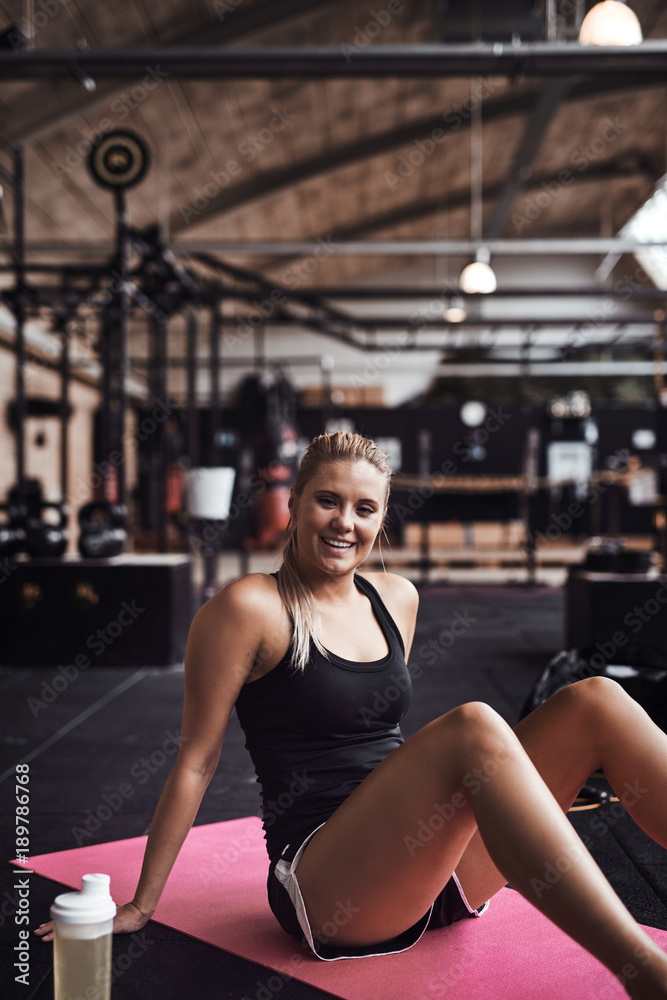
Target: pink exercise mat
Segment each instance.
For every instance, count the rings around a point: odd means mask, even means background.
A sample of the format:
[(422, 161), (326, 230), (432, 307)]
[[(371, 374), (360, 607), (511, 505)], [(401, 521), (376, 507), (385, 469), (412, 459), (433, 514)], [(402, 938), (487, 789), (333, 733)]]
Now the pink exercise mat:
[[(186, 839), (153, 919), (184, 933), (269, 968), (260, 981), (271, 992), (281, 988), (286, 977), (296, 978), (347, 1000), (474, 1000), (617, 1000), (627, 995), (610, 973), (515, 892), (506, 888), (495, 896), (488, 911), (481, 918), (463, 921), (448, 928), (427, 932), (414, 948), (398, 955), (320, 963), (280, 929), (267, 906), (265, 884), (268, 865), (259, 818), (248, 818), (194, 827)], [(32, 871), (69, 887), (80, 888), (83, 873), (104, 872), (111, 875), (111, 892), (117, 903), (132, 898), (140, 870), (146, 836), (33, 857), (29, 864)], [(647, 927), (648, 934), (667, 952), (667, 932)]]

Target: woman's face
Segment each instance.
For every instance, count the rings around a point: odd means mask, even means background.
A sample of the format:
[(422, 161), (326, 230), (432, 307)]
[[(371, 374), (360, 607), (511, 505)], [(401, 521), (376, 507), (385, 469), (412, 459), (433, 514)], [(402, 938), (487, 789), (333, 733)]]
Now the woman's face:
[(372, 465), (364, 460), (354, 461), (335, 460), (320, 465), (316, 473), (306, 484), (292, 511), (298, 546), (299, 559), (304, 570), (315, 569), (326, 574), (340, 575), (351, 572), (364, 561), (370, 553), (383, 521), (387, 488), (384, 476)]

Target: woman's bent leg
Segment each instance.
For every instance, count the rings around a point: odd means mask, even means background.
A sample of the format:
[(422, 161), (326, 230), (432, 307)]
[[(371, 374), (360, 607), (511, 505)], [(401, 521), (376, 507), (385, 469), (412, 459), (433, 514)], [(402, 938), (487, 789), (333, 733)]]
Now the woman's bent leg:
[[(560, 691), (514, 727), (514, 731), (545, 782), (563, 810), (569, 809), (581, 787), (596, 770), (602, 769), (622, 805), (647, 834), (663, 846), (667, 846), (667, 735), (654, 724), (643, 709), (613, 680), (596, 677), (578, 682)], [(505, 879), (490, 859), (480, 835), (476, 832), (457, 867), (457, 874), (472, 906), (477, 906), (504, 885)]]
[[(315, 934), (345, 908), (346, 922), (340, 927), (336, 941), (342, 944), (367, 944), (392, 938), (419, 920), (449, 878), (477, 827), (494, 867), (531, 902), (619, 976), (631, 965), (638, 967), (636, 983), (662, 976), (667, 997), (667, 960), (627, 912), (587, 852), (511, 729), (487, 706), (474, 702), (451, 712), (422, 729), (376, 768), (312, 839), (301, 860), (297, 875)], [(560, 877), (544, 878), (554, 870)]]

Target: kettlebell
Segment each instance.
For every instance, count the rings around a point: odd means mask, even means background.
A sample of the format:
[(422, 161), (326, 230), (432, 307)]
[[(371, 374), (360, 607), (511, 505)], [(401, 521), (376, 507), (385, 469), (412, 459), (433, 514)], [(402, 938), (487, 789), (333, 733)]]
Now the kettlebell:
[(22, 550), (25, 546), (26, 535), (24, 526), (25, 518), (25, 508), (22, 509), (8, 502), (0, 505), (0, 509), (6, 513), (8, 520), (0, 525), (0, 557), (12, 557)]
[[(60, 502), (54, 502), (40, 501), (40, 516), (35, 516), (35, 512), (29, 513), (26, 520), (25, 539), (25, 547), (30, 556), (34, 558), (56, 558), (61, 556), (67, 547), (68, 541), (68, 533), (66, 529), (69, 513), (67, 506)], [(58, 523), (42, 520), (41, 513), (46, 509), (55, 509), (58, 514)]]
[(85, 558), (108, 558), (122, 554), (127, 536), (125, 521), (127, 514), (126, 506), (105, 501), (94, 501), (83, 505), (79, 511), (78, 520), (81, 531), (78, 542), (79, 553)]

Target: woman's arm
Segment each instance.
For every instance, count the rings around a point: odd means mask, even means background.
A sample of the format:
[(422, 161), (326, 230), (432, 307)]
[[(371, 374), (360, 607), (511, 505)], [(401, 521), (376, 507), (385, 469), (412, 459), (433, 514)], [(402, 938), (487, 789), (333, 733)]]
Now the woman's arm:
[[(185, 659), (185, 696), (178, 757), (161, 794), (151, 826), (138, 885), (132, 902), (119, 906), (114, 923), (114, 932), (130, 932), (140, 929), (154, 912), (179, 851), (195, 819), (203, 796), (217, 766), (228, 721), (238, 694), (252, 668), (267, 631), (266, 585), (258, 574), (230, 584), (203, 606), (194, 618), (189, 631)], [(45, 940), (52, 939), (52, 923), (48, 922), (35, 931)]]

